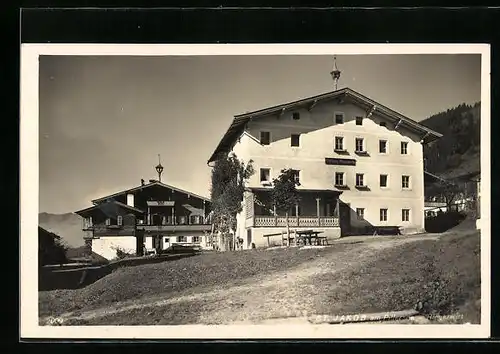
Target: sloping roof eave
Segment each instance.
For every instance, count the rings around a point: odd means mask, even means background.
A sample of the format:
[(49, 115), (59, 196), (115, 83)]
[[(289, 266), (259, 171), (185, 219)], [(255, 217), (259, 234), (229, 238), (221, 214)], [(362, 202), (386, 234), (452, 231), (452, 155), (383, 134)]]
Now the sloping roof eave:
[(401, 122), (407, 126), (407, 128), (415, 130), (427, 135), (425, 143), (429, 143), (442, 137), (443, 135), (385, 106), (380, 104), (365, 96), (349, 88), (344, 88), (339, 90), (322, 94), (299, 100), (274, 106), (267, 108), (234, 116), (233, 121), (216, 148), (207, 163), (215, 161), (217, 157), (233, 143), (241, 131), (238, 131), (244, 126), (253, 118), (259, 116), (264, 116), (276, 113), (290, 108), (308, 104), (318, 101), (332, 99), (339, 96), (345, 95), (349, 95), (360, 103), (373, 106), (375, 111), (382, 115), (395, 119), (401, 119)]
[(106, 200), (107, 199), (111, 198), (128, 193), (136, 191), (141, 189), (148, 188), (154, 185), (158, 185), (165, 188), (169, 188), (175, 191), (187, 194), (196, 198), (198, 198), (202, 200), (210, 202), (210, 199), (190, 192), (173, 186), (168, 185), (158, 181), (124, 190), (119, 192), (117, 192), (111, 195), (92, 200), (91, 202), (95, 204)]

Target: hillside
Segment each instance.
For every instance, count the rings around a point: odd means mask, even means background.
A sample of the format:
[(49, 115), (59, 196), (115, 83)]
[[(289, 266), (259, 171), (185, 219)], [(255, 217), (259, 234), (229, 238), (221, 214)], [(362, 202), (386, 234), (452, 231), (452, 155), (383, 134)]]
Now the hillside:
[(60, 236), (64, 242), (70, 247), (78, 247), (84, 244), (83, 238), (84, 234), (82, 230), (82, 218), (74, 213), (56, 214), (52, 214), (43, 212), (39, 214), (39, 225), (48, 231), (52, 232)]
[(472, 106), (470, 105), (462, 104), (456, 107), (434, 115), (420, 122), (422, 124), (442, 134), (442, 138), (430, 144), (424, 148), (424, 156), (426, 163), (426, 170), (432, 173), (448, 178), (480, 170), (480, 101)]

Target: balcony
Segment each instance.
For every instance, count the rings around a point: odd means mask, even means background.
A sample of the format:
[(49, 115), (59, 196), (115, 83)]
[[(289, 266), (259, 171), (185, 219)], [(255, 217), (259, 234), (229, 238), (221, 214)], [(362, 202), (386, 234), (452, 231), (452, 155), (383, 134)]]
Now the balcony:
[(143, 230), (147, 232), (166, 232), (187, 231), (211, 231), (211, 225), (209, 224), (167, 224), (157, 225), (139, 224), (136, 226), (137, 230)]
[[(290, 227), (339, 227), (339, 219), (336, 217), (328, 217), (304, 216), (294, 217), (292, 216), (288, 218)], [(282, 216), (255, 216), (253, 224), (254, 227), (286, 227), (286, 217)]]

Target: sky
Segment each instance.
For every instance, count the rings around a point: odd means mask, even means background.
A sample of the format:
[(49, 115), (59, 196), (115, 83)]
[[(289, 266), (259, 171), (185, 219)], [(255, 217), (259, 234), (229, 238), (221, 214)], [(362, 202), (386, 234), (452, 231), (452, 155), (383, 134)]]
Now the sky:
[[(164, 168), (161, 181), (200, 195), (209, 196), (211, 170), (206, 163), (235, 115), (331, 91), (335, 88), (330, 73), (333, 63), (333, 56), (164, 56), (160, 57), (118, 56), (41, 56), (39, 62), (39, 170), (39, 212), (58, 213), (73, 212), (91, 205), (91, 200), (139, 185), (141, 178), (148, 180), (158, 177), (153, 167), (158, 164), (158, 153)], [(337, 55), (337, 66), (342, 72), (338, 88), (348, 87), (417, 121), (463, 103), (472, 104), (481, 100), (481, 63), (480, 54), (432, 55)]]

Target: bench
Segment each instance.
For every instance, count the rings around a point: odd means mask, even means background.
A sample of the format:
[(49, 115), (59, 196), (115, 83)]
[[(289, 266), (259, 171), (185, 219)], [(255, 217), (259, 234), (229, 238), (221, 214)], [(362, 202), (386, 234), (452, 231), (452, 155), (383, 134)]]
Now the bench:
[(398, 226), (377, 226), (379, 227), (374, 227), (374, 231), (373, 234), (374, 236), (379, 235), (401, 235), (401, 228)]

